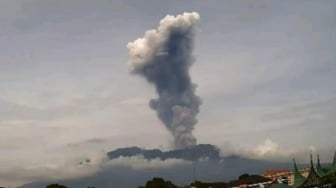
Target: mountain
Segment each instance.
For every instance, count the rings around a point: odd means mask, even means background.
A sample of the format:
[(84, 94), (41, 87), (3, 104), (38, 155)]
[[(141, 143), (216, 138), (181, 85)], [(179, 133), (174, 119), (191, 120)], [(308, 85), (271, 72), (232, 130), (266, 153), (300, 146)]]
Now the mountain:
[[(285, 168), (292, 169), (292, 163), (280, 163), (250, 159), (235, 155), (223, 157), (219, 156), (219, 151), (214, 145), (203, 144), (182, 149), (178, 149), (169, 151), (163, 151), (156, 149), (150, 150), (142, 149), (137, 147), (121, 148), (108, 152), (107, 155), (110, 161), (116, 160), (121, 157), (130, 157), (142, 155), (148, 160), (157, 159), (164, 161), (168, 159), (182, 159), (188, 161), (197, 161), (193, 163), (184, 163), (166, 168), (155, 168), (135, 169), (129, 166), (124, 166), (120, 165), (114, 166), (105, 166), (98, 172), (87, 177), (83, 177), (69, 180), (63, 180), (55, 182), (42, 181), (38, 182), (33, 182), (22, 186), (19, 188), (45, 188), (46, 185), (52, 183), (57, 183), (66, 185), (70, 188), (86, 188), (89, 186), (94, 186), (98, 188), (108, 188), (112, 187), (133, 188), (139, 185), (144, 185), (146, 181), (151, 179), (154, 177), (161, 177), (178, 185), (183, 185), (190, 184), (193, 180), (193, 167), (195, 167), (195, 171), (196, 179), (205, 182), (214, 182), (229, 181), (235, 179), (242, 174), (246, 173), (253, 174), (262, 174), (267, 169), (274, 169)], [(205, 159), (203, 160), (196, 160), (198, 159)]]
[(199, 144), (201, 145), (197, 145), (181, 149), (172, 150), (164, 152), (158, 149), (149, 150), (143, 149), (141, 149), (137, 147), (121, 148), (107, 153), (108, 157), (112, 160), (121, 157), (126, 157), (137, 156), (141, 155), (145, 157), (144, 158), (149, 160), (154, 159), (159, 159), (164, 160), (172, 158), (177, 159), (181, 159), (189, 161), (196, 161), (196, 160), (204, 158), (212, 160), (217, 160), (220, 158), (219, 153), (219, 149), (212, 145), (208, 144)]

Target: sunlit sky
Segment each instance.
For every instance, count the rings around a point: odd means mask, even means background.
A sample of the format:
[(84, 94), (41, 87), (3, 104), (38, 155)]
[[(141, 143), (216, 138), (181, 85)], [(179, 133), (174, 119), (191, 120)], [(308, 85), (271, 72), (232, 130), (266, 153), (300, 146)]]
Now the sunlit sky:
[(178, 14), (195, 10), (202, 16), (196, 27), (196, 40), (194, 54), (197, 59), (190, 72), (193, 82), (198, 85), (197, 93), (203, 100), (194, 133), (198, 142), (218, 145), (224, 152), (233, 149), (259, 151), (260, 156), (270, 152), (281, 155), (289, 153), (313, 150), (317, 152), (324, 151), (322, 159), (329, 159), (336, 146), (336, 83), (336, 1), (330, 0), (317, 1), (311, 0), (259, 0), (253, 1), (231, 0), (194, 1), (180, 0), (164, 1), (148, 0), (1, 0), (0, 5), (0, 165), (0, 180), (6, 181), (6, 171), (19, 167), (32, 168), (60, 161), (64, 161), (98, 152), (107, 151), (120, 147), (132, 146), (167, 149), (171, 147), (172, 137), (148, 106), (148, 101), (156, 95), (153, 87), (140, 78), (129, 73), (127, 43), (143, 36), (145, 31), (156, 28), (160, 20), (167, 14)]

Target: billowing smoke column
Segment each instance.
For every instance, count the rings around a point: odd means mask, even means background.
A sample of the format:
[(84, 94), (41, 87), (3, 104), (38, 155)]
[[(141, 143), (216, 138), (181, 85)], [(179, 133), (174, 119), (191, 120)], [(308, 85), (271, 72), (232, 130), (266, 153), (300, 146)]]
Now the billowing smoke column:
[(155, 86), (158, 95), (158, 99), (152, 99), (149, 104), (152, 109), (156, 111), (159, 118), (173, 135), (175, 148), (180, 148), (190, 146), (196, 144), (196, 139), (193, 135), (192, 132), (197, 121), (196, 117), (198, 113), (201, 102), (200, 98), (195, 95), (195, 91), (196, 85), (192, 83), (189, 73), (189, 69), (195, 59), (192, 54), (194, 43), (194, 24), (198, 21), (200, 17), (196, 11), (191, 13), (185, 13), (175, 16), (168, 15), (160, 21), (159, 27), (155, 30), (150, 30), (145, 33), (144, 37), (128, 43), (127, 47), (129, 51), (129, 55), (131, 72), (145, 77), (147, 81)]

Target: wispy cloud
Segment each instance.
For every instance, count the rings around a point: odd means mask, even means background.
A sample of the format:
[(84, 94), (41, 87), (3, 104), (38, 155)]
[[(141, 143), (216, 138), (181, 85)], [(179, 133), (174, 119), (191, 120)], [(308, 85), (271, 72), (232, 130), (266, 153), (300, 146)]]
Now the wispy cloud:
[(132, 157), (120, 157), (116, 159), (111, 160), (108, 164), (108, 165), (115, 166), (119, 166), (130, 167), (135, 170), (155, 169), (170, 168), (176, 166), (186, 165), (190, 165), (191, 163), (190, 161), (186, 161), (181, 159), (176, 159), (172, 158), (164, 160), (158, 159), (154, 159), (150, 160), (146, 159), (142, 156), (134, 156)]

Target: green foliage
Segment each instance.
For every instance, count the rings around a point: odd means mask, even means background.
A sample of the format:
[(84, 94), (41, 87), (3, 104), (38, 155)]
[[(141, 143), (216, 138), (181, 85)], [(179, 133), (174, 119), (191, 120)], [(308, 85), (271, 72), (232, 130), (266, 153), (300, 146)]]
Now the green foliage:
[(169, 181), (165, 181), (164, 179), (155, 177), (151, 180), (147, 181), (146, 185), (144, 186), (140, 186), (137, 188), (179, 188), (171, 182)]
[[(66, 186), (57, 184), (51, 184), (46, 187), (47, 188), (68, 188)], [(90, 186), (87, 188), (96, 188), (94, 186)], [(1, 187), (0, 186), (0, 188), (1, 188)]]
[(245, 174), (240, 175), (238, 179), (240, 180), (245, 178), (249, 177), (249, 174), (245, 173)]
[(196, 182), (191, 183), (191, 186), (198, 188), (206, 188), (210, 187), (206, 184), (199, 181), (194, 181)]
[(57, 184), (51, 184), (46, 187), (47, 188), (68, 188), (66, 186)]
[(331, 186), (332, 188), (336, 188), (336, 176), (335, 176), (331, 178), (330, 177)]
[(222, 182), (206, 183), (198, 181), (196, 181), (190, 184), (191, 187), (202, 188), (210, 188), (208, 187), (217, 188), (221, 188), (226, 187), (226, 184)]

